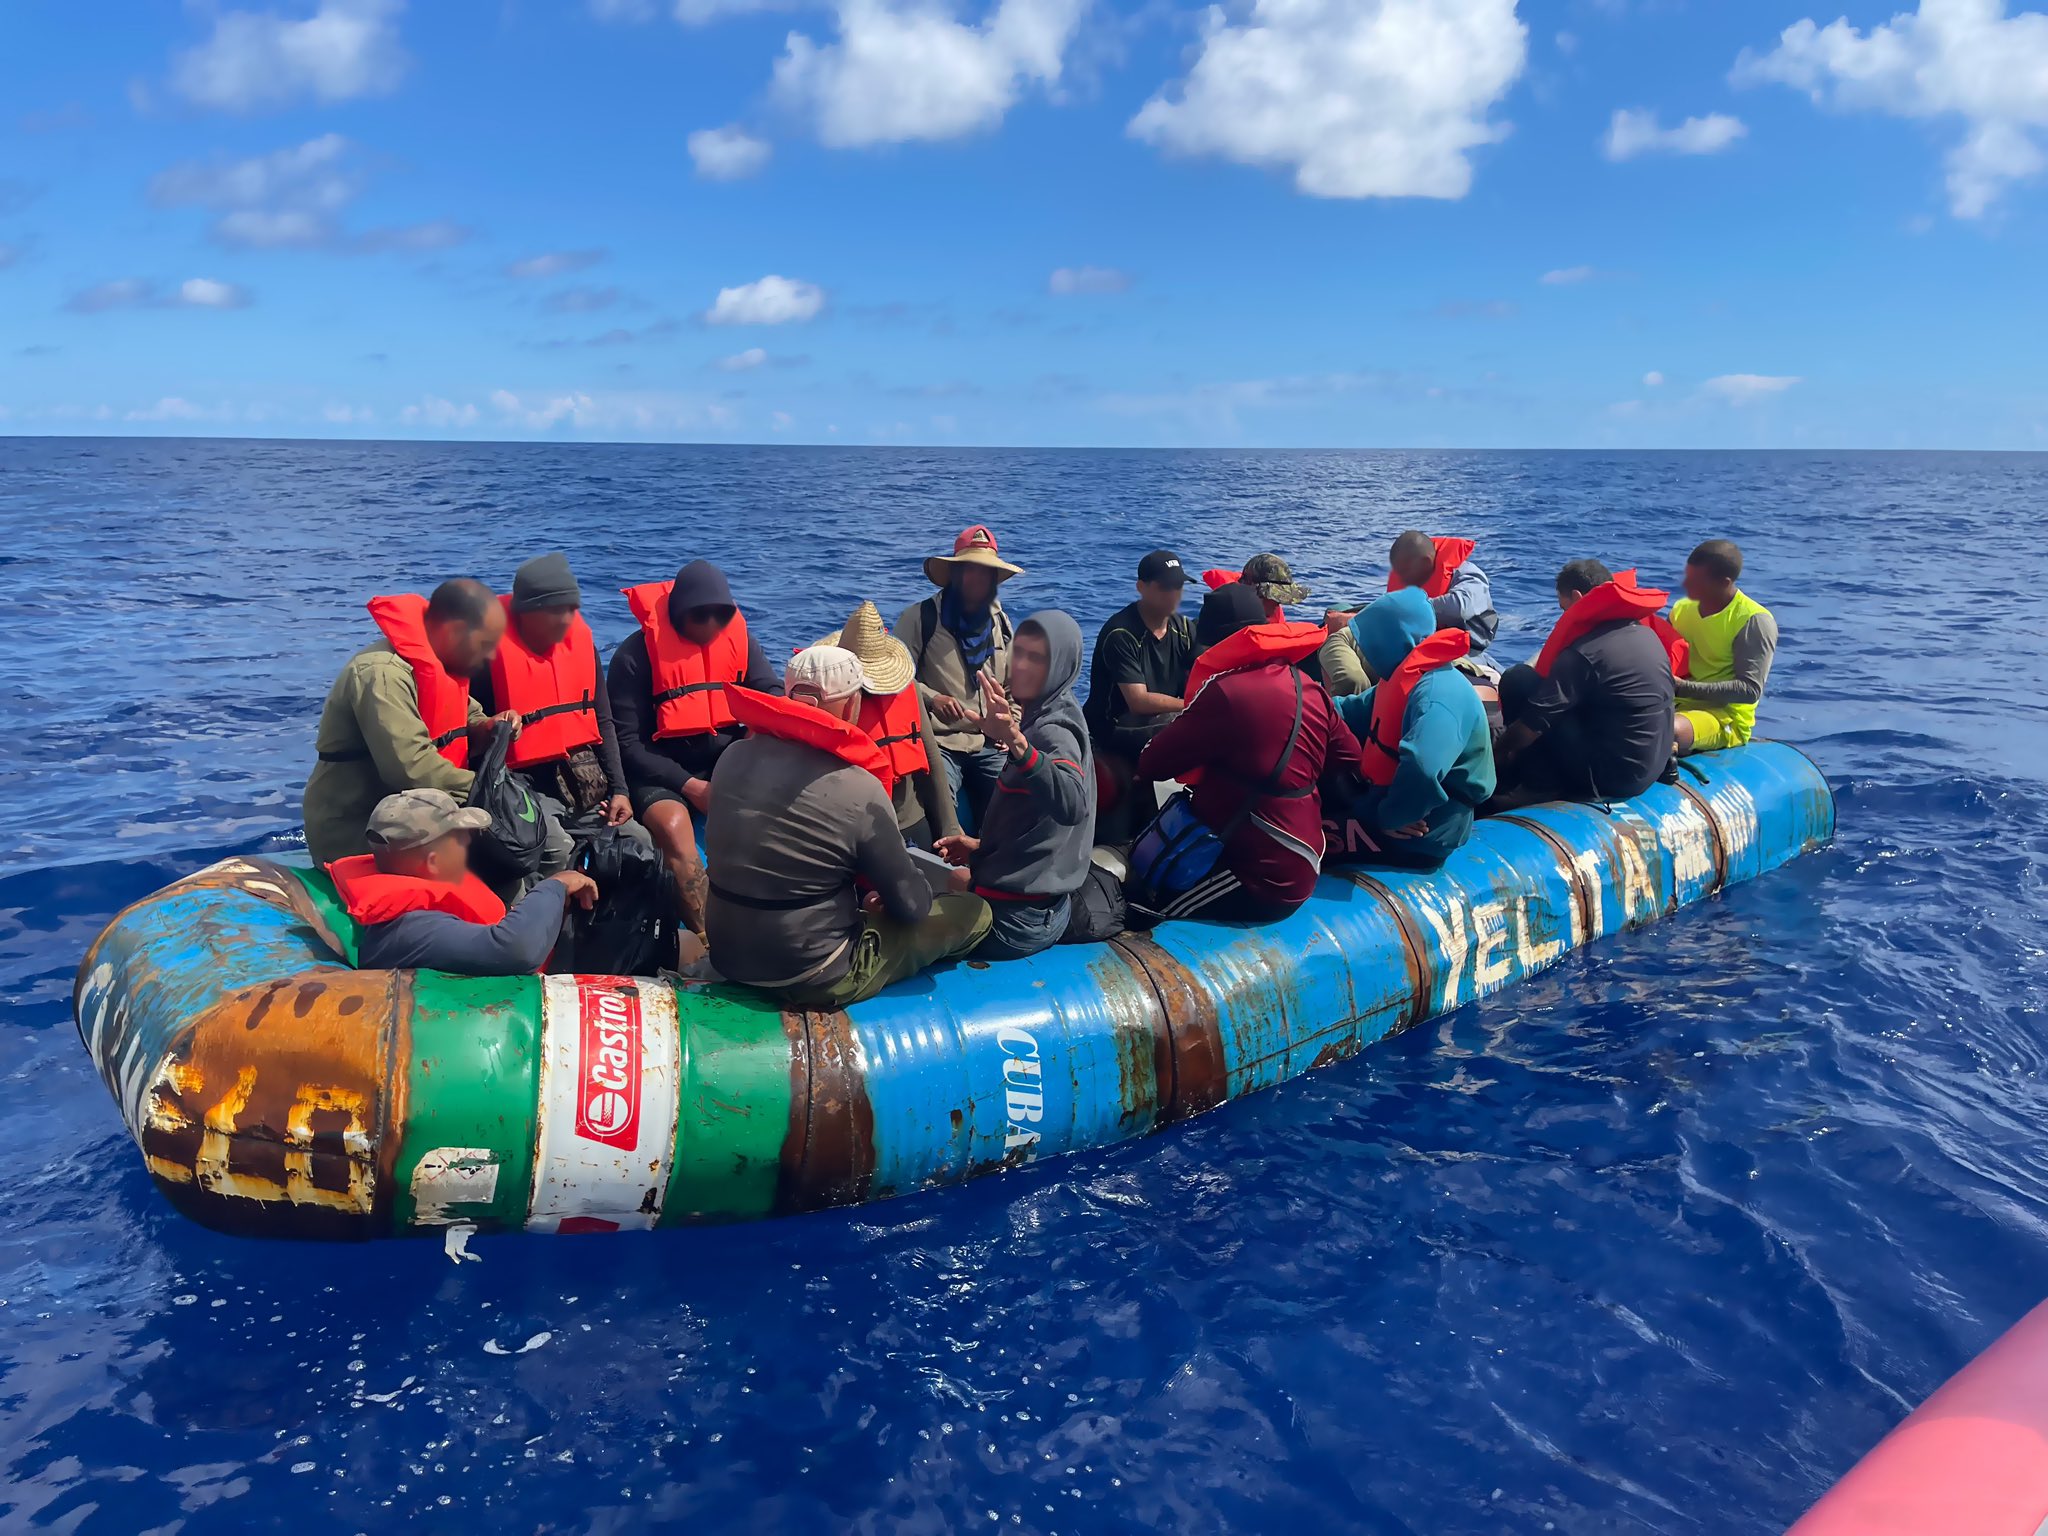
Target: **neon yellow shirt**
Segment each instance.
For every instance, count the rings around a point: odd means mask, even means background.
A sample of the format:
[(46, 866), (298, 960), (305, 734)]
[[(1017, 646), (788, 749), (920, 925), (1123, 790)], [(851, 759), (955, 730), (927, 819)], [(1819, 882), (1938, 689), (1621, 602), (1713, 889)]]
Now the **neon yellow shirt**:
[[(1703, 682), (1725, 681), (1734, 677), (1734, 646), (1737, 635), (1756, 616), (1769, 611), (1738, 589), (1728, 606), (1710, 617), (1702, 615), (1694, 599), (1682, 599), (1672, 608), (1671, 623), (1690, 645), (1689, 678)], [(1745, 743), (1753, 732), (1756, 710), (1755, 704), (1726, 704), (1710, 706), (1713, 713), (1722, 715), (1735, 727), (1733, 744)], [(1680, 679), (1677, 690), (1681, 707), (1685, 707), (1685, 679)]]

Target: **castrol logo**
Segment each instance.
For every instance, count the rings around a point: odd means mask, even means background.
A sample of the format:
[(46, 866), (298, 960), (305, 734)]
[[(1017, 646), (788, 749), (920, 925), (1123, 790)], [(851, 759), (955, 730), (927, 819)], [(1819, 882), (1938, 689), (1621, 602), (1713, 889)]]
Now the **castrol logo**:
[(608, 984), (586, 982), (579, 986), (580, 1035), (578, 1061), (577, 1136), (627, 1151), (636, 1148), (639, 1137), (642, 1061), (640, 1000), (636, 991), (618, 991)]

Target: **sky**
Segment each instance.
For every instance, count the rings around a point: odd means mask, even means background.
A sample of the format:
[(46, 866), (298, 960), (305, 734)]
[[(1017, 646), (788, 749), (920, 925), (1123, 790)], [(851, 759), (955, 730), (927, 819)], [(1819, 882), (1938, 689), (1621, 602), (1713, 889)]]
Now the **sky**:
[(0, 21), (0, 433), (919, 444), (1348, 447), (2048, 447), (2048, 12), (1973, 0), (1228, 0), (187, 0), (9, 0)]

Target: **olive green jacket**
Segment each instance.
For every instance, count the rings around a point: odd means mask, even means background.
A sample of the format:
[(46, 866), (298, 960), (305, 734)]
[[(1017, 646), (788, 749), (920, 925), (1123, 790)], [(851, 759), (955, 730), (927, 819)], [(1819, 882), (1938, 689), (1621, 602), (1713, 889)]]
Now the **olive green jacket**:
[[(420, 712), (417, 685), (410, 666), (381, 638), (348, 660), (329, 691), (316, 734), (315, 748), (320, 757), (305, 786), (302, 809), (310, 854), (320, 864), (368, 852), (364, 831), (372, 809), (385, 795), (409, 788), (440, 788), (461, 799), (469, 792), (473, 774), (452, 764), (433, 747)], [(485, 718), (474, 697), (468, 706), (471, 724)]]

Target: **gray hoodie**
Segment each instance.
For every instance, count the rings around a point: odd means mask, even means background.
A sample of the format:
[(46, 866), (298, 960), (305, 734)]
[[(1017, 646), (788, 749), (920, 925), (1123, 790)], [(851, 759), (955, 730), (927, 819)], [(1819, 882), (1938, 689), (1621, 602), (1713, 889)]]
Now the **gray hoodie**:
[(1022, 761), (1006, 761), (980, 831), (980, 849), (971, 863), (975, 890), (992, 899), (1067, 896), (1083, 886), (1095, 837), (1096, 785), (1083, 711), (1071, 692), (1083, 665), (1083, 643), (1078, 624), (1063, 611), (1045, 610), (1033, 614), (1018, 629), (1041, 631), (1048, 645), (1050, 661), (1044, 694), (1025, 708), (1020, 724), (1033, 752)]

